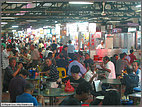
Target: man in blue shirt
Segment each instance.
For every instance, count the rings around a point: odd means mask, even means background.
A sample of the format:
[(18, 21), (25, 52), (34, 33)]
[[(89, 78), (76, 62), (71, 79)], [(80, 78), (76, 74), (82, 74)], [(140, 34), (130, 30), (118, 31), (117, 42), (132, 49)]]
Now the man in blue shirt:
[(33, 84), (31, 83), (29, 83), (27, 82), (24, 89), (24, 93), (16, 97), (16, 103), (33, 103), (34, 106), (38, 106), (38, 103), (36, 98), (32, 96), (34, 88)]

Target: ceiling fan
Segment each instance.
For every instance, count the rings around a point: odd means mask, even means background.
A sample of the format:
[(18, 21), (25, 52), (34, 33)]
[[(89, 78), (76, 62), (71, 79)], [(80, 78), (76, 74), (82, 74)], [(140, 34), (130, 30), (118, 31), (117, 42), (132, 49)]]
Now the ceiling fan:
[(101, 3), (103, 4), (103, 10), (101, 14), (103, 16), (107, 15), (106, 14), (104, 11), (105, 6), (105, 2)]

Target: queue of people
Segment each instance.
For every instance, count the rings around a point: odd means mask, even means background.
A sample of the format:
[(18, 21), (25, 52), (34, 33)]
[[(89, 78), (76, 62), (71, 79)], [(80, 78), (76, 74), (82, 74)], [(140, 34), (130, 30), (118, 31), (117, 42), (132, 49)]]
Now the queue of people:
[[(123, 85), (126, 86), (125, 95), (133, 93), (134, 89), (139, 89), (141, 92), (141, 71), (139, 68), (139, 63), (138, 63), (133, 50), (130, 50), (130, 55), (126, 55), (126, 53), (120, 53), (120, 55), (115, 54), (110, 59), (107, 55), (103, 58), (103, 62), (100, 64), (100, 68), (97, 68), (96, 63), (90, 57), (88, 53), (83, 54), (81, 51), (77, 52), (74, 52), (74, 45), (71, 44), (71, 40), (69, 40), (69, 44), (67, 45), (60, 44), (59, 48), (54, 40), (52, 44), (49, 39), (45, 46), (44, 43), (40, 41), (39, 45), (32, 43), (21, 45), (22, 42), (16, 41), (18, 45), (10, 44), (2, 45), (1, 51), (2, 53), (2, 72), (3, 92), (10, 92), (10, 102), (33, 102), (35, 106), (39, 103), (44, 101), (39, 101), (34, 97), (32, 95), (34, 89), (33, 85), (25, 80), (29, 74), (28, 70), (32, 68), (36, 68), (38, 64), (41, 69), (41, 74), (49, 77), (48, 82), (50, 88), (56, 88), (60, 87), (61, 83), (66, 83), (66, 81), (70, 80), (70, 82), (80, 84), (75, 87), (76, 93), (74, 96), (68, 97), (63, 100), (60, 105), (79, 105), (88, 99), (88, 97), (93, 90), (92, 88), (93, 81), (98, 80), (101, 76), (101, 79), (121, 79)], [(120, 97), (115, 100), (117, 102), (112, 102), (108, 100), (110, 94), (119, 96), (117, 91), (112, 91), (109, 93), (104, 95), (104, 100), (102, 101), (102, 105), (120, 105)], [(56, 67), (62, 67), (66, 69), (67, 77), (63, 79), (59, 78), (59, 73)], [(131, 78), (132, 84), (134, 80), (134, 85), (130, 87), (129, 82), (130, 82), (129, 78)], [(97, 73), (98, 70), (104, 71), (103, 75)], [(124, 74), (124, 77), (122, 77), (122, 71), (126, 71), (128, 72)], [(91, 104), (96, 104), (94, 100)], [(129, 61), (127, 57), (127, 56), (129, 56)], [(43, 97), (39, 97), (43, 99)]]

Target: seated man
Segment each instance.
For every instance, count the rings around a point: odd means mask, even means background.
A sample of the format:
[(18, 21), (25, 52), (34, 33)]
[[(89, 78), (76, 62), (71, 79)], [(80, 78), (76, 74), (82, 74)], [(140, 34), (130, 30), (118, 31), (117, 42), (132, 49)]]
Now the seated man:
[(56, 60), (56, 66), (65, 68), (66, 69), (69, 63), (64, 57), (62, 53), (60, 53), (59, 58), (60, 59)]
[(84, 63), (87, 70), (87, 67), (89, 67), (89, 65), (94, 64), (94, 61), (91, 59), (89, 54), (87, 52), (85, 55), (85, 59)]
[[(42, 99), (39, 99), (37, 102), (37, 99), (36, 98), (32, 96), (34, 89), (34, 85), (31, 83), (29, 83), (27, 82), (24, 88), (24, 93), (16, 97), (16, 103), (33, 103), (34, 106), (38, 106), (39, 105), (38, 102), (38, 101), (42, 100), (43, 100), (43, 96), (42, 98), (41, 96)], [(41, 101), (43, 102), (45, 101)]]
[(78, 65), (80, 69), (79, 76), (83, 76), (86, 72), (87, 71), (85, 67), (80, 63), (80, 58), (79, 54), (75, 54), (73, 60), (74, 61), (70, 63), (68, 69), (68, 75), (71, 76), (71, 67), (74, 65)]
[(133, 70), (136, 75), (138, 75), (139, 79), (138, 87), (135, 87), (134, 90), (142, 91), (141, 90), (141, 69), (140, 71), (138, 62), (135, 62), (135, 60), (132, 64)]
[(89, 82), (84, 81), (82, 82), (78, 85), (78, 86), (76, 90), (76, 94), (72, 96), (67, 97), (58, 105), (81, 105), (81, 101), (84, 102), (89, 98), (89, 95), (92, 89), (92, 88)]
[(106, 78), (109, 79), (116, 79), (115, 68), (114, 64), (110, 61), (108, 56), (105, 56), (103, 59), (103, 63), (99, 66), (101, 66), (103, 71), (107, 71), (105, 73)]
[(20, 76), (17, 76), (12, 79), (11, 80), (9, 85), (9, 89), (10, 97), (11, 102), (16, 102), (16, 96), (20, 95), (20, 94), (24, 93), (24, 87), (26, 83), (25, 77), (26, 78), (29, 74), (29, 72), (25, 70), (22, 70), (19, 75)]
[(59, 73), (56, 68), (56, 67), (53, 63), (53, 62), (52, 58), (49, 57), (45, 59), (45, 65), (43, 71), (42, 69), (43, 72), (41, 73), (43, 73), (50, 77), (48, 80), (49, 84), (51, 88), (57, 88), (58, 86), (57, 82), (59, 79)]
[(99, 75), (96, 74), (95, 67), (96, 69), (95, 64), (88, 65), (90, 66), (89, 69), (90, 67), (89, 72), (88, 70), (84, 77), (85, 80), (91, 83), (92, 83), (93, 80), (97, 80), (97, 76)]
[(17, 75), (20, 71), (23, 66), (21, 63), (18, 65), (18, 68), (16, 68), (16, 59), (12, 57), (12, 58), (9, 59), (9, 65), (6, 69), (4, 76), (3, 85), (3, 92), (9, 91), (8, 90), (9, 84), (11, 79)]
[(127, 95), (133, 93), (133, 88), (138, 86), (139, 78), (137, 75), (133, 74), (133, 69), (131, 69), (128, 67), (127, 66), (126, 70), (128, 74), (126, 74), (124, 75), (122, 80), (121, 81), (124, 86), (126, 86), (126, 91), (125, 89), (124, 95)]
[(73, 65), (71, 68), (71, 76), (67, 77), (68, 78), (64, 78), (63, 77), (62, 82), (67, 82), (65, 81), (70, 80), (70, 82), (74, 83), (78, 83), (78, 84), (84, 81), (86, 81), (86, 80), (79, 76), (80, 69), (78, 65)]

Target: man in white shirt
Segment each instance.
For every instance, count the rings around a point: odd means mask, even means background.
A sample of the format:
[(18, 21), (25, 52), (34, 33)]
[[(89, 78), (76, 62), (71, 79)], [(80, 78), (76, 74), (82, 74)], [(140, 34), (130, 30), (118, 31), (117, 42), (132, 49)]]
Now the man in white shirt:
[(104, 49), (104, 41), (101, 41), (101, 44), (98, 45), (96, 49)]
[(106, 78), (109, 79), (116, 79), (115, 68), (114, 64), (110, 61), (108, 56), (106, 56), (103, 58), (103, 62), (100, 66), (102, 67), (103, 71), (107, 71), (105, 73)]
[(73, 58), (73, 56), (75, 48), (74, 45), (70, 44), (72, 43), (70, 39), (68, 42), (69, 42), (68, 46), (68, 50), (67, 51), (68, 55), (72, 60)]

